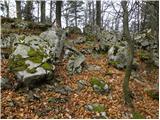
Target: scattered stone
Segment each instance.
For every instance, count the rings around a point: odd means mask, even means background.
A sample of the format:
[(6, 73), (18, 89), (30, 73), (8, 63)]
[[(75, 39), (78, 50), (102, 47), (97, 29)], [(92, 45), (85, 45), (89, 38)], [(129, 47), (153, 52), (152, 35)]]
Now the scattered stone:
[(78, 92), (84, 89), (86, 85), (87, 86), (88, 85), (86, 81), (87, 80), (78, 80), (77, 82), (78, 86), (77, 90)]
[(73, 41), (75, 45), (76, 44), (81, 44), (85, 42), (86, 40), (86, 38), (84, 37), (78, 37), (77, 39)]
[(54, 89), (54, 91), (61, 94), (66, 95), (71, 94), (69, 93), (73, 92), (73, 89), (68, 86), (56, 86)]
[(70, 73), (68, 74), (79, 73), (82, 71), (82, 64), (85, 60), (85, 56), (82, 54), (79, 55), (68, 61), (67, 67), (67, 71)]
[(100, 66), (96, 65), (88, 65), (88, 70), (91, 71), (100, 71), (102, 68)]
[(96, 112), (100, 113), (105, 111), (105, 106), (102, 104), (96, 103), (92, 103), (94, 104), (89, 104), (85, 105), (85, 108), (90, 111), (95, 112)]
[(91, 80), (91, 84), (94, 90), (95, 91), (101, 94), (104, 94), (109, 93), (110, 90), (108, 85), (102, 80), (98, 78), (93, 77)]
[(11, 86), (9, 82), (9, 79), (5, 77), (6, 78), (2, 77), (0, 80), (0, 85), (1, 85), (0, 89), (4, 89), (11, 88)]
[(127, 48), (124, 46), (115, 45), (111, 47), (108, 52), (108, 58), (109, 64), (110, 64), (117, 68), (118, 69), (122, 69), (126, 67), (127, 63), (127, 56), (128, 58)]

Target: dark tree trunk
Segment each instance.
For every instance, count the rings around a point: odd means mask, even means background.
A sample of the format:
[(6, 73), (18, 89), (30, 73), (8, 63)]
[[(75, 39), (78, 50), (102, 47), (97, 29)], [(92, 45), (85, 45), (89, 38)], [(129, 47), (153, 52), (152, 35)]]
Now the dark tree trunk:
[(5, 6), (7, 13), (6, 17), (9, 17), (9, 2), (8, 4), (6, 0), (5, 2)]
[(91, 3), (92, 2), (88, 1), (89, 13), (89, 23), (91, 23)]
[(50, 1), (50, 22), (52, 22), (52, 13), (53, 9), (52, 11), (53, 1)]
[(37, 1), (38, 6), (38, 10), (37, 14), (38, 18), (38, 23), (39, 21), (39, 13), (40, 7), (40, 3), (41, 2)]
[(95, 22), (95, 12), (94, 1), (92, 3), (92, 23), (94, 26)]
[(45, 1), (41, 1), (41, 22), (44, 23), (45, 21)]
[(32, 13), (33, 5), (32, 1), (27, 1), (25, 8), (25, 20), (30, 21), (32, 21)]
[(101, 1), (96, 1), (96, 23), (100, 28), (101, 26)]
[(61, 11), (62, 1), (56, 1), (56, 22), (59, 28), (60, 26), (61, 28)]
[(22, 19), (21, 12), (21, 1), (16, 1), (16, 11), (17, 17), (18, 19)]
[(131, 92), (129, 89), (129, 81), (131, 73), (132, 68), (133, 56), (134, 51), (133, 46), (133, 42), (132, 42), (129, 30), (128, 21), (128, 14), (127, 1), (122, 1), (121, 3), (123, 10), (123, 29), (124, 39), (127, 41), (128, 45), (128, 55), (127, 66), (124, 80), (123, 84), (123, 88), (124, 96), (125, 103), (131, 107), (132, 107), (132, 103)]
[(75, 25), (77, 28), (77, 1), (74, 2), (74, 7), (75, 19)]

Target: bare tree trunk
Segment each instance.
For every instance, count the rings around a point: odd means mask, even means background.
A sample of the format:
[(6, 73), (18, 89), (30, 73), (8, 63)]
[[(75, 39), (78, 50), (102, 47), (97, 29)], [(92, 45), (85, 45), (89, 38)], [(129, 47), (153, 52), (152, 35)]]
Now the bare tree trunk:
[(92, 1), (92, 23), (94, 26), (95, 22), (95, 12), (94, 1)]
[(41, 1), (41, 22), (44, 23), (45, 21), (45, 1)]
[(96, 23), (100, 28), (101, 26), (101, 1), (96, 1)]
[(89, 13), (89, 23), (91, 23), (91, 3), (92, 2), (88, 1)]
[(9, 17), (9, 1), (8, 4), (6, 0), (5, 1), (5, 6), (7, 13), (6, 17)]
[(128, 55), (127, 66), (124, 80), (123, 84), (123, 88), (124, 96), (125, 103), (131, 107), (133, 106), (132, 101), (131, 95), (131, 91), (129, 89), (129, 81), (131, 73), (132, 67), (133, 57), (134, 51), (133, 46), (133, 42), (132, 42), (129, 30), (128, 21), (128, 14), (127, 1), (122, 1), (121, 3), (123, 10), (123, 29), (124, 39), (127, 41), (128, 45)]
[(52, 10), (53, 2), (54, 1), (50, 1), (50, 22), (52, 22), (52, 14), (53, 8)]
[(61, 27), (61, 11), (62, 1), (56, 1), (56, 22), (59, 27)]
[(75, 19), (75, 25), (77, 28), (77, 1), (74, 2), (74, 7)]
[(17, 17), (18, 19), (22, 19), (21, 12), (21, 1), (18, 1), (16, 0), (16, 11)]
[(37, 14), (38, 18), (38, 23), (39, 21), (39, 13), (40, 7), (40, 3), (41, 2), (37, 1), (38, 6), (38, 10)]
[(25, 1), (27, 2), (25, 8), (25, 20), (30, 21), (32, 21), (32, 12), (31, 12), (33, 8), (33, 2), (31, 1)]

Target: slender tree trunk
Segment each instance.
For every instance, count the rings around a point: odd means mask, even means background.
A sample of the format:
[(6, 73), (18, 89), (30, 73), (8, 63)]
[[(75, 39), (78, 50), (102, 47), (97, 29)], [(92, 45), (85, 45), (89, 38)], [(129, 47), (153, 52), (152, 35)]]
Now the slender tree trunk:
[(31, 1), (25, 1), (27, 2), (25, 8), (25, 20), (30, 21), (32, 21), (32, 16), (33, 2)]
[(95, 12), (94, 1), (92, 1), (92, 23), (94, 26), (95, 22)]
[(128, 55), (127, 66), (124, 80), (123, 84), (123, 88), (124, 96), (125, 103), (131, 107), (133, 106), (132, 103), (131, 93), (129, 89), (129, 81), (131, 73), (132, 68), (133, 56), (134, 51), (133, 46), (133, 42), (132, 42), (129, 30), (128, 21), (128, 14), (127, 1), (122, 1), (121, 3), (123, 10), (123, 29), (124, 39), (127, 41), (128, 45)]
[(45, 21), (45, 1), (41, 1), (41, 22), (44, 23)]
[(62, 1), (56, 1), (56, 22), (59, 27), (61, 27), (61, 11)]
[(96, 1), (96, 23), (100, 28), (101, 26), (101, 1)]
[(52, 22), (52, 13), (53, 9), (52, 11), (53, 1), (50, 1), (50, 22)]
[(9, 1), (8, 4), (6, 0), (5, 1), (5, 6), (7, 13), (6, 17), (9, 17)]
[(91, 3), (92, 2), (88, 1), (89, 13), (89, 23), (91, 23)]
[(22, 19), (21, 12), (21, 1), (16, 1), (16, 11), (17, 17), (18, 19)]
[(75, 19), (74, 17), (75, 21), (75, 25), (77, 28), (77, 1), (73, 2), (75, 3), (74, 7)]
[(38, 6), (38, 10), (37, 14), (38, 18), (38, 23), (39, 21), (39, 13), (40, 7), (40, 3), (41, 2), (37, 1)]

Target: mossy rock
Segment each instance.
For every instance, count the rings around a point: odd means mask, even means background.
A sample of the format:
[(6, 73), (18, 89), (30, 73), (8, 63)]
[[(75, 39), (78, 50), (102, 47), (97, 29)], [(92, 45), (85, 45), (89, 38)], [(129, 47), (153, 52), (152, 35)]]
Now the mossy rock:
[(9, 70), (12, 71), (16, 72), (17, 71), (21, 71), (25, 70), (28, 66), (29, 65), (25, 64), (25, 60), (24, 59), (20, 59), (15, 61), (13, 60), (9, 60)]
[(138, 112), (133, 112), (132, 115), (133, 115), (132, 119), (145, 119), (145, 117)]
[[(40, 49), (36, 50), (32, 48), (28, 51), (28, 56), (32, 57), (37, 56), (44, 56), (44, 52), (43, 54)], [(42, 48), (41, 47), (41, 49), (42, 49)]]
[(94, 35), (86, 35), (86, 41), (96, 41), (96, 36)]
[(35, 57), (31, 57), (27, 59), (35, 63), (42, 63), (43, 57), (41, 56), (37, 56)]
[(118, 61), (109, 61), (108, 64), (116, 67), (119, 63), (120, 65), (120, 62)]
[(90, 81), (92, 86), (97, 85), (100, 89), (102, 92), (105, 85), (105, 83), (103, 83), (103, 82), (99, 80), (99, 78), (94, 77), (90, 79), (92, 80)]
[(89, 111), (96, 112), (101, 113), (99, 112), (104, 112), (105, 111), (105, 107), (104, 104), (94, 103), (92, 104), (90, 104), (86, 105), (86, 107)]
[(105, 111), (105, 106), (102, 104), (93, 104), (93, 111), (96, 112), (100, 112), (98, 113), (103, 112)]
[(34, 68), (30, 69), (28, 67), (26, 71), (29, 73), (36, 73), (38, 71)]
[(148, 90), (147, 92), (146, 90), (148, 97), (149, 95), (152, 99), (159, 100), (159, 92), (158, 92), (154, 90)]
[(53, 65), (46, 62), (44, 63), (40, 66), (46, 70), (53, 70), (54, 69)]
[(149, 52), (148, 54), (146, 51), (141, 51), (139, 54), (140, 59), (143, 60), (149, 60), (150, 58)]

